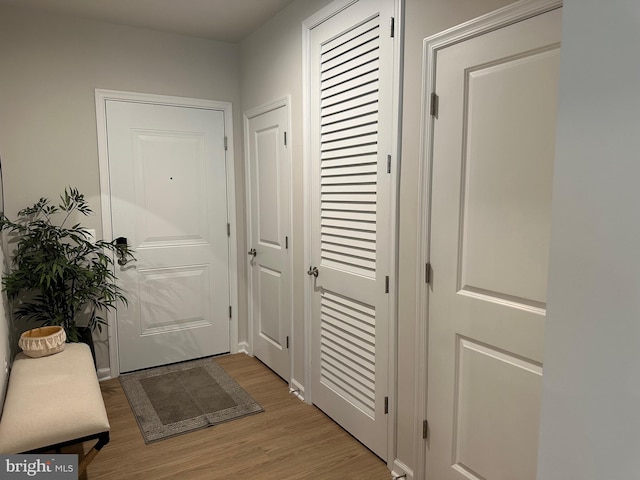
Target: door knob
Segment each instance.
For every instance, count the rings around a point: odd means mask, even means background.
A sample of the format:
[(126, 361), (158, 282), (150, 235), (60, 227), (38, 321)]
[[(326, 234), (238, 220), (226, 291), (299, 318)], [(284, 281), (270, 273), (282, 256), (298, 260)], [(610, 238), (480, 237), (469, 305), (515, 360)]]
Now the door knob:
[(248, 252), (248, 256), (249, 255), (255, 258), (257, 254), (257, 252), (255, 248), (251, 248)]
[(307, 272), (308, 275), (313, 276), (317, 278), (319, 274), (319, 271), (317, 267), (309, 267), (309, 269)]

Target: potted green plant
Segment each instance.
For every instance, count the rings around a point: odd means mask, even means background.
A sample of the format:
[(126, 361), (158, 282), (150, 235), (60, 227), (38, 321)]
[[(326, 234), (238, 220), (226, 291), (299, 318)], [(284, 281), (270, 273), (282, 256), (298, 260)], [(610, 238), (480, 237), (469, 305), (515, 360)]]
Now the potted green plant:
[(52, 205), (48, 199), (42, 198), (32, 206), (19, 211), (17, 221), (11, 221), (4, 214), (0, 214), (0, 230), (8, 231), (12, 237), (9, 243), (15, 243), (10, 270), (3, 280), (3, 287), (14, 307), (15, 318), (34, 321), (43, 326), (58, 325), (64, 328), (68, 341), (74, 342), (81, 341), (81, 327), (79, 320), (82, 316), (90, 334), (95, 329), (101, 331), (106, 322), (103, 316), (105, 311), (116, 308), (117, 302), (127, 303), (127, 299), (116, 282), (111, 253), (132, 258), (131, 252), (114, 242), (93, 239), (89, 232), (78, 223), (67, 226), (77, 214), (87, 216), (92, 212), (84, 196), (77, 189), (69, 187), (65, 189), (58, 205)]

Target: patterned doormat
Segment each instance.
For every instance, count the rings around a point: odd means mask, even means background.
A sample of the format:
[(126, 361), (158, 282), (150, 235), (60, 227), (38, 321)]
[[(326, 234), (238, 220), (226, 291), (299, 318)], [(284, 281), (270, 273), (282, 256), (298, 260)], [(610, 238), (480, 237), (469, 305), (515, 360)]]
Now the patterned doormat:
[(264, 411), (244, 389), (211, 358), (206, 358), (136, 372), (119, 376), (120, 382), (127, 397), (146, 444)]

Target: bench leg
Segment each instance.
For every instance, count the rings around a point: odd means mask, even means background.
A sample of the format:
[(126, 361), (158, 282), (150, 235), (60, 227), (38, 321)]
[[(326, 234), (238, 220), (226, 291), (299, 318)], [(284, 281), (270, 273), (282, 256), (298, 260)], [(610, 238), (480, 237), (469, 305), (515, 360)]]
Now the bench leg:
[(82, 459), (79, 464), (78, 471), (79, 476), (84, 474), (88, 466), (102, 448), (110, 441), (109, 432), (103, 432), (99, 437), (97, 442)]

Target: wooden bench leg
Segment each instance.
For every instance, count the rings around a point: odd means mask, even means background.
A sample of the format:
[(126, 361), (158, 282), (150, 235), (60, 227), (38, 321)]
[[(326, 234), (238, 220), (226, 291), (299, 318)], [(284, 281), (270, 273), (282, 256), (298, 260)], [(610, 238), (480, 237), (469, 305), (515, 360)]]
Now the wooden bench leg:
[(82, 459), (79, 464), (78, 471), (79, 476), (84, 474), (88, 466), (102, 448), (110, 441), (109, 432), (103, 432), (98, 438), (97, 442)]

